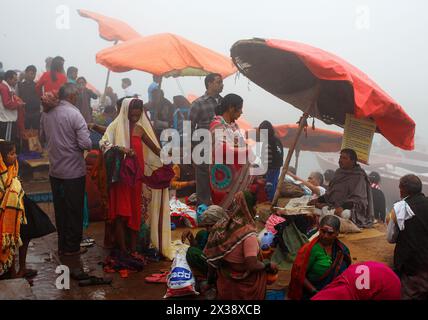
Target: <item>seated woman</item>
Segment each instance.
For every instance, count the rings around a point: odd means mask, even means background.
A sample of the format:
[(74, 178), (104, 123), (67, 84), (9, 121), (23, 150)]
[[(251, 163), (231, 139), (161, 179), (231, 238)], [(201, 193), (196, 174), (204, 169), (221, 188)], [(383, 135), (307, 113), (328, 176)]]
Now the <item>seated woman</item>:
[[(374, 215), (372, 195), (370, 184), (366, 173), (357, 163), (357, 155), (355, 151), (351, 149), (343, 149), (340, 154), (339, 163), (340, 168), (336, 171), (332, 181), (330, 183), (327, 191), (325, 195), (309, 202), (309, 205), (314, 205), (320, 209), (326, 206), (333, 208), (335, 214), (343, 218), (348, 218), (360, 228), (368, 228), (372, 227), (374, 219)], [(348, 217), (344, 214), (349, 210)]]
[(190, 247), (187, 252), (186, 258), (188, 263), (190, 267), (196, 271), (206, 277), (208, 273), (208, 265), (206, 261), (206, 257), (204, 256), (203, 251), (207, 243), (210, 232), (212, 227), (220, 220), (226, 216), (226, 213), (222, 207), (214, 205), (211, 206), (202, 214), (200, 223), (198, 225), (199, 227), (203, 227), (206, 229), (201, 230), (194, 236), (190, 230), (183, 232), (182, 236), (182, 240), (183, 244), (187, 239), (189, 241)]
[(372, 261), (368, 261), (352, 265), (339, 276), (335, 280), (314, 296), (311, 300), (383, 300), (401, 300), (401, 284), (399, 278), (391, 268), (382, 263)]
[(239, 96), (235, 94), (228, 94), (223, 99), (221, 103), (216, 110), (216, 115), (210, 126), (210, 131), (212, 135), (213, 148), (212, 152), (214, 164), (210, 166), (210, 182), (212, 203), (227, 208), (231, 205), (234, 195), (240, 191), (247, 190), (252, 181), (250, 174), (250, 164), (248, 160), (248, 148), (238, 126), (235, 121), (241, 116), (243, 107), (243, 99)]
[(310, 174), (307, 180), (305, 180), (301, 178), (289, 171), (286, 173), (294, 179), (300, 181), (312, 191), (312, 199), (316, 199), (319, 197), (324, 195), (326, 191), (326, 189), (322, 186), (324, 181), (323, 175), (319, 172), (315, 171), (310, 173)]
[(0, 210), (0, 278), (10, 278), (23, 277), (29, 270), (25, 270), (25, 263), (26, 249), (28, 246), (29, 240), (25, 242), (25, 251), (19, 251), (23, 256), (19, 258), (21, 263), (18, 275), (15, 269), (15, 257), (23, 243), (21, 239), (21, 224), (27, 224), (25, 213), (23, 200), (24, 192), (18, 177), (18, 165), (15, 145), (11, 142), (2, 140), (0, 142), (0, 201), (1, 205)]
[(210, 273), (216, 270), (217, 278), (217, 299), (222, 300), (261, 300), (265, 299), (267, 280), (267, 273), (277, 273), (276, 265), (268, 261), (262, 262), (261, 254), (257, 236), (255, 222), (253, 218), (253, 206), (255, 203), (255, 196), (248, 192), (238, 192), (235, 197), (233, 207), (230, 211), (231, 215), (223, 218), (215, 224), (211, 231), (205, 248), (204, 253), (210, 266)]
[(340, 228), (340, 220), (333, 215), (323, 217), (320, 223), (319, 236), (315, 238), (310, 242), (306, 244), (299, 250), (292, 268), (288, 295), (288, 299), (293, 300), (306, 300), (310, 298), (331, 282), (347, 268), (352, 262), (349, 250), (344, 244), (337, 239)]

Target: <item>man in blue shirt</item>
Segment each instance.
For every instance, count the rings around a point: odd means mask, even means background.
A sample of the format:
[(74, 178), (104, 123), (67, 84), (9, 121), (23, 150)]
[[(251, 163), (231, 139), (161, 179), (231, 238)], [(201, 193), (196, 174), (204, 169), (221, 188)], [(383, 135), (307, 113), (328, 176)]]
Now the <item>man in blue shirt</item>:
[(149, 102), (152, 101), (152, 94), (154, 90), (159, 89), (160, 89), (162, 80), (162, 78), (161, 76), (153, 75), (153, 81), (149, 87), (148, 90), (148, 98)]

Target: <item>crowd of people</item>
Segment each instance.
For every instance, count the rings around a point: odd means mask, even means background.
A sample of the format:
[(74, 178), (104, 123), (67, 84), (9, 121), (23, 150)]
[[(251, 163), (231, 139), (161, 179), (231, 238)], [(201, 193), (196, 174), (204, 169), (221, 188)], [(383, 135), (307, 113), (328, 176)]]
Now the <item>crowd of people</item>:
[[(145, 257), (136, 248), (142, 224), (149, 213), (143, 188), (152, 189), (151, 201), (160, 202), (150, 209), (162, 211), (168, 204), (163, 201), (162, 189), (175, 189), (177, 197), (187, 197), (196, 192), (195, 206), (204, 208), (198, 225), (206, 227), (195, 236), (189, 231), (183, 232), (182, 241), (190, 244), (187, 254), (188, 265), (208, 279), (208, 284), (216, 289), (218, 299), (260, 300), (265, 298), (267, 285), (278, 272), (277, 264), (262, 255), (256, 220), (256, 205), (273, 199), (278, 185), (284, 154), (282, 145), (269, 121), (263, 121), (256, 131), (268, 130), (268, 141), (258, 141), (266, 144), (266, 173), (260, 176), (251, 176), (251, 162), (245, 136), (235, 121), (243, 114), (244, 100), (239, 95), (231, 93), (221, 97), (224, 87), (221, 74), (208, 74), (205, 79), (206, 92), (192, 103), (182, 96), (175, 96), (172, 102), (165, 98), (161, 85), (162, 78), (155, 75), (148, 91), (149, 100), (145, 104), (128, 78), (122, 80), (123, 96), (120, 100), (110, 87), (102, 95), (88, 88), (87, 80), (79, 75), (78, 68), (70, 66), (65, 73), (63, 57), (46, 59), (46, 70), (36, 82), (37, 68), (29, 65), (21, 75), (12, 70), (4, 72), (0, 88), (0, 184), (1, 211), (0, 216), (1, 250), (0, 261), (0, 277), (34, 276), (35, 271), (25, 269), (27, 238), (22, 246), (21, 226), (27, 225), (24, 191), (19, 181), (17, 156), (25, 130), (38, 130), (40, 139), (49, 156), (49, 175), (55, 212), (55, 222), (58, 235), (58, 255), (68, 257), (79, 256), (88, 250), (81, 247), (85, 196), (85, 181), (87, 173), (84, 152), (97, 149), (97, 175), (100, 191), (106, 199), (106, 235), (112, 245), (114, 259), (131, 264), (145, 263)], [(300, 178), (290, 169), (286, 176), (304, 186), (302, 193), (312, 195), (308, 204), (317, 208), (316, 215), (293, 221), (307, 242), (298, 250), (292, 267), (288, 298), (296, 300), (313, 299), (428, 299), (428, 201), (422, 193), (422, 183), (416, 175), (406, 175), (400, 181), (401, 200), (386, 216), (385, 199), (380, 188), (380, 175), (375, 172), (368, 174), (359, 166), (356, 151), (344, 148), (340, 153), (337, 171), (311, 172), (307, 180)], [(371, 228), (376, 222), (387, 223), (388, 242), (395, 243), (394, 272), (387, 266), (374, 262), (361, 263), (371, 271), (369, 289), (359, 289), (354, 286), (358, 265), (352, 264), (351, 251), (338, 237), (343, 221), (350, 221), (359, 228)], [(221, 161), (212, 163), (162, 165), (160, 161), (162, 144), (160, 138), (164, 129), (174, 128), (180, 131), (183, 120), (191, 120), (191, 131), (198, 135), (198, 129), (207, 129), (213, 137), (218, 129), (224, 133), (223, 139), (212, 139), (212, 158)], [(100, 99), (102, 112), (95, 115), (90, 105), (92, 99)], [(15, 272), (15, 256), (19, 253), (20, 270)], [(233, 154), (233, 163), (226, 161), (226, 154)], [(76, 277), (81, 278), (82, 270), (73, 270)], [(272, 207), (272, 215), (282, 215)], [(244, 154), (245, 164), (237, 161)], [(207, 156), (203, 148), (201, 157)]]

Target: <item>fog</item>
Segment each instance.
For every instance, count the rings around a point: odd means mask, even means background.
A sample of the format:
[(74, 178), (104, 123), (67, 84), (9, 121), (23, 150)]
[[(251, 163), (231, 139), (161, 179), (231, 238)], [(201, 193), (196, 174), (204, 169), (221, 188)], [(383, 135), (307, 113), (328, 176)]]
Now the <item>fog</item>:
[[(212, 1), (190, 0), (180, 1), (150, 0), (84, 0), (63, 1), (49, 0), (0, 0), (0, 59), (4, 66), (4, 70), (13, 69), (23, 70), (29, 64), (35, 64), (40, 71), (44, 71), (44, 59), (48, 56), (61, 55), (66, 59), (66, 67), (73, 65), (79, 67), (79, 75), (84, 76), (99, 90), (103, 90), (107, 71), (104, 67), (95, 63), (95, 55), (99, 51), (113, 44), (98, 37), (98, 26), (94, 21), (80, 17), (76, 9), (86, 9), (123, 20), (143, 35), (165, 32), (175, 33), (216, 51), (229, 56), (231, 47), (237, 40), (255, 37), (284, 39), (303, 42), (337, 54), (365, 72), (399, 103), (416, 122), (416, 134), (420, 137), (428, 136), (425, 111), (428, 104), (426, 73), (428, 69), (427, 43), (426, 39), (428, 32), (427, 1), (415, 0), (409, 2), (380, 0), (372, 1), (316, 0), (311, 1), (267, 0), (263, 1), (241, 0), (220, 0)], [(275, 124), (292, 123), (297, 121), (301, 113), (297, 109), (274, 97), (246, 79), (243, 75), (227, 77), (223, 94), (234, 92), (244, 97), (244, 117), (255, 126), (266, 119)], [(200, 95), (204, 93), (203, 79), (198, 77), (176, 79), (166, 79), (163, 84), (166, 97), (170, 99), (177, 94), (191, 94)], [(128, 76), (146, 101), (147, 89), (151, 81), (151, 76), (143, 72), (133, 71), (126, 73), (112, 73), (110, 84), (118, 94), (122, 94), (119, 80)], [(57, 8), (64, 4), (70, 11), (69, 29), (57, 29)], [(342, 129), (317, 121), (315, 126), (337, 130)], [(301, 156), (304, 164), (312, 162), (304, 152)]]

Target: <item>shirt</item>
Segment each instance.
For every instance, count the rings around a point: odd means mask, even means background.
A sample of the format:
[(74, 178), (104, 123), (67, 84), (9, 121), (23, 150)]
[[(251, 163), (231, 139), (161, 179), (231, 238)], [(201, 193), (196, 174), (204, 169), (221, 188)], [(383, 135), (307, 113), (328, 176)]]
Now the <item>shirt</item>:
[(134, 87), (130, 86), (124, 89), (124, 97), (134, 97), (135, 95), (139, 96), (133, 88)]
[(57, 78), (54, 82), (51, 77), (51, 73), (49, 72), (45, 72), (38, 81), (36, 85), (36, 90), (40, 97), (41, 96), (45, 93), (52, 92), (57, 92), (66, 82), (67, 84), (67, 76), (62, 73), (56, 73)]
[(222, 98), (220, 95), (216, 97), (209, 96), (208, 94), (205, 94), (199, 98), (192, 103), (190, 113), (190, 117), (192, 133), (196, 129), (202, 128), (209, 129), (211, 123), (215, 116), (215, 110), (217, 106), (221, 103)]
[(28, 81), (24, 80), (24, 81), (19, 83), (18, 86), (18, 94), (21, 99), (25, 102), (25, 109), (26, 113), (32, 113), (30, 114), (40, 113), (41, 109), (40, 108), (41, 104), (40, 99), (36, 91), (36, 83), (33, 81)]
[(14, 122), (17, 120), (18, 114), (17, 108), (19, 107), (19, 103), (16, 100), (14, 91), (5, 80), (0, 83), (0, 122)]
[(69, 102), (62, 100), (59, 105), (47, 113), (43, 113), (41, 119), (40, 133), (41, 141), (46, 143), (50, 165), (49, 172), (50, 176), (61, 179), (73, 179), (82, 177), (86, 175), (86, 166), (83, 154), (85, 150), (90, 150), (92, 145), (90, 138), (90, 133), (83, 117), (77, 108)]

